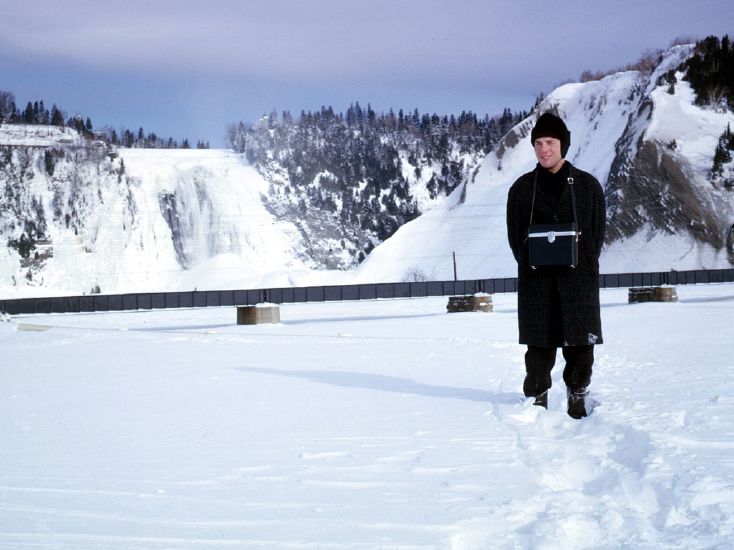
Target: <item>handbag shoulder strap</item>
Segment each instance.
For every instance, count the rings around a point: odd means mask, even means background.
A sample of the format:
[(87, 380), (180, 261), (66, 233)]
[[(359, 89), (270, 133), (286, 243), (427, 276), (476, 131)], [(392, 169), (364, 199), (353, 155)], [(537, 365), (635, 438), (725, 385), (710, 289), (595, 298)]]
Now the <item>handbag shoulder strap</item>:
[(573, 216), (574, 223), (576, 226), (577, 231), (578, 229), (577, 215), (576, 206), (576, 202), (574, 186), (574, 179), (572, 169), (569, 164), (569, 175), (567, 179), (571, 193), (572, 204)]
[(534, 210), (534, 206), (536, 195), (538, 175), (538, 168), (534, 169), (533, 184), (533, 191), (530, 216), (529, 225), (532, 225)]

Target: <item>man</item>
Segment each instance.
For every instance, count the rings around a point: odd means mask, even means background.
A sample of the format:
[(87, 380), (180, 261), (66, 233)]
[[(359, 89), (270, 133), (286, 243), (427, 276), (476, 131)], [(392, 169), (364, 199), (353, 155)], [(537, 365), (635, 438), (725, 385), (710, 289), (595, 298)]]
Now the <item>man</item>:
[[(518, 308), (519, 342), (528, 346), (525, 354), (526, 376), (523, 387), (525, 396), (534, 398), (534, 404), (547, 408), (547, 393), (551, 386), (551, 372), (556, 360), (557, 348), (561, 347), (566, 362), (563, 375), (567, 388), (568, 414), (574, 418), (587, 416), (586, 403), (594, 358), (594, 345), (602, 343), (599, 297), (599, 273), (598, 260), (604, 240), (606, 210), (602, 187), (593, 176), (572, 166), (565, 158), (570, 145), (570, 133), (562, 119), (551, 113), (543, 113), (530, 133), (538, 164), (534, 170), (518, 178), (509, 191), (507, 206), (507, 227), (509, 243), (518, 265)], [(575, 223), (579, 233), (577, 266), (541, 266), (534, 268), (530, 266), (528, 238), (530, 224)]]

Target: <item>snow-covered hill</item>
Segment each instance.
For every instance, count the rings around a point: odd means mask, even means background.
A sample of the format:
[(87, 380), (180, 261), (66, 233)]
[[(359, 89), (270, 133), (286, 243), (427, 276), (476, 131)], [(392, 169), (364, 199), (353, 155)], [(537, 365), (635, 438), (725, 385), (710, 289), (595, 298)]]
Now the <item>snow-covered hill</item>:
[(553, 109), (566, 121), (571, 133), (571, 146), (567, 158), (578, 167), (594, 174), (605, 187), (608, 205), (608, 239), (601, 258), (601, 272), (655, 271), (726, 268), (734, 264), (734, 251), (728, 251), (726, 241), (734, 221), (734, 191), (715, 188), (708, 180), (718, 136), (734, 121), (734, 113), (695, 107), (691, 88), (678, 72), (673, 95), (668, 84), (659, 84), (662, 75), (679, 66), (691, 53), (691, 46), (672, 47), (652, 74), (631, 71), (614, 74), (599, 81), (563, 85), (550, 94), (533, 114), (507, 134), (498, 148), (488, 155), (476, 176), (454, 192), (446, 203), (401, 228), (392, 238), (377, 248), (359, 268), (357, 281), (392, 281), (406, 278), (453, 279), (452, 253), (456, 254), (459, 279), (513, 276), (516, 272), (514, 259), (506, 243), (505, 211), (508, 188), (520, 175), (533, 169), (536, 162), (529, 135), (539, 113)]
[(506, 109), (501, 117), (478, 117), (472, 112), (463, 112), (458, 117), (421, 114), (416, 110), (406, 116), (403, 111), (377, 114), (369, 107), (363, 110), (358, 103), (338, 115), (331, 107), (294, 117), (285, 111), (281, 116), (274, 113), (249, 126), (242, 123), (231, 129), (230, 142), (234, 150), (244, 153), (246, 157), (271, 185), (268, 191), (267, 204), (279, 219), (291, 222), (301, 229), (312, 262), (325, 269), (352, 269), (377, 245), (389, 238), (399, 227), (443, 202), (448, 194), (473, 174), (486, 155), (512, 126), (526, 117), (527, 113), (512, 114)]
[[(693, 46), (676, 46), (660, 58), (654, 71), (625, 71), (596, 81), (563, 85), (550, 94), (535, 112), (513, 127), (475, 169), (482, 156), (453, 155), (448, 133), (432, 148), (415, 146), (412, 161), (391, 145), (383, 158), (373, 146), (369, 163), (354, 166), (337, 144), (324, 142), (334, 128), (344, 130), (345, 121), (332, 114), (318, 139), (319, 155), (304, 149), (294, 156), (286, 139), (277, 151), (261, 150), (253, 158), (288, 160), (289, 176), (275, 165), (251, 165), (245, 155), (223, 150), (174, 150), (112, 149), (103, 142), (83, 138), (70, 128), (0, 124), (0, 242), (0, 291), (7, 296), (261, 287), (414, 280), (445, 280), (454, 278), (454, 253), (459, 279), (515, 276), (515, 265), (505, 238), (505, 200), (511, 182), (536, 165), (529, 135), (539, 112), (556, 110), (566, 121), (573, 135), (568, 159), (582, 169), (592, 172), (606, 188), (609, 230), (601, 261), (602, 272), (656, 271), (731, 267), (734, 263), (734, 189), (710, 178), (714, 153), (722, 135), (734, 121), (734, 113), (725, 107), (696, 107), (692, 85), (683, 78), (682, 63), (692, 55)], [(343, 266), (392, 233), (353, 271), (324, 270), (324, 266)], [(447, 181), (434, 189), (430, 182), (440, 169), (433, 155), (445, 148)], [(411, 218), (399, 212), (410, 202), (424, 213), (392, 234), (396, 220)], [(338, 178), (319, 164), (321, 156), (344, 173)], [(368, 185), (357, 177), (373, 164)], [(356, 138), (348, 143), (359, 152), (365, 144)], [(303, 175), (298, 159), (308, 165), (309, 177)], [(295, 136), (303, 128), (285, 125)], [(305, 188), (292, 187), (301, 175)], [(491, 140), (490, 124), (481, 135)], [(481, 138), (470, 149), (477, 153)], [(446, 122), (436, 117), (437, 129)]]
[(266, 274), (270, 283), (282, 280), (281, 273), (308, 271), (301, 237), (294, 225), (277, 221), (265, 207), (262, 200), (268, 183), (235, 152), (220, 150), (121, 149), (111, 154), (98, 144), (86, 143), (72, 130), (4, 125), (0, 130), (0, 146), (5, 145), (0, 177), (7, 189), (0, 202), (4, 214), (0, 234), (15, 246), (2, 247), (0, 258), (0, 284), (5, 295), (106, 292), (200, 288), (212, 285), (243, 287), (258, 286)]

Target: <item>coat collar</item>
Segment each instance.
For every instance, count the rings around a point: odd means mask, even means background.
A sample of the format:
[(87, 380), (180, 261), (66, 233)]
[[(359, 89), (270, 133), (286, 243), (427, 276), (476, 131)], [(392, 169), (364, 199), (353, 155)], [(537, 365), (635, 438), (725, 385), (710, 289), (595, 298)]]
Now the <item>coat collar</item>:
[[(565, 161), (563, 166), (558, 172), (554, 174), (537, 164), (536, 169), (538, 176), (537, 192), (545, 202), (553, 206), (554, 209), (568, 201), (568, 196), (570, 193), (570, 187), (567, 183), (567, 179), (571, 173), (572, 166), (569, 161)], [(552, 189), (549, 189), (547, 184), (550, 180), (558, 178), (555, 183), (562, 186), (560, 194), (554, 193)]]

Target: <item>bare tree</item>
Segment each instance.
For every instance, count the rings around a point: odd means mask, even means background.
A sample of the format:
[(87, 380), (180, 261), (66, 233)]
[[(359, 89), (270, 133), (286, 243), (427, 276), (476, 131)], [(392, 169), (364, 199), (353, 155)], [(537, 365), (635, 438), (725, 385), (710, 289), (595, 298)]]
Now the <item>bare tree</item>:
[(4, 91), (0, 90), (0, 123), (5, 122), (8, 120), (15, 106), (15, 97), (12, 92)]

